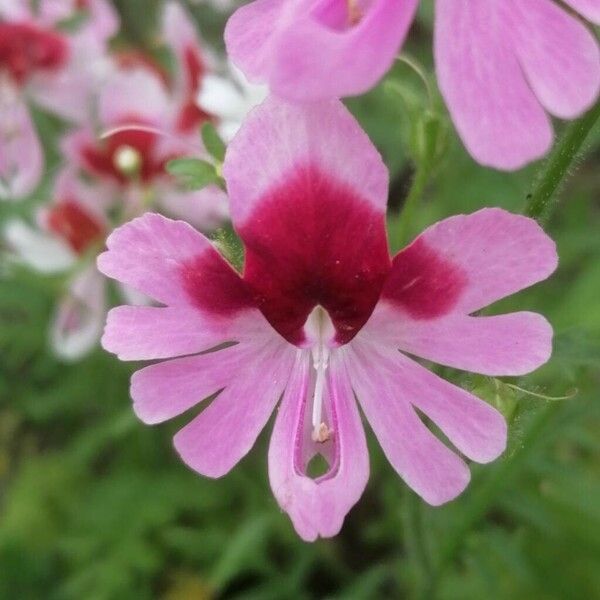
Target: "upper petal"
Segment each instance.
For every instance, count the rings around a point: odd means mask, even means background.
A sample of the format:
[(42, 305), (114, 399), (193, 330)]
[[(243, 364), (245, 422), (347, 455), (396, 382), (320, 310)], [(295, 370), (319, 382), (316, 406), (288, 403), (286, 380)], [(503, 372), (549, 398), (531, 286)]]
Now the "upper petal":
[[(313, 442), (310, 437), (310, 419), (307, 404), (311, 390), (310, 365), (308, 353), (302, 351), (297, 354), (295, 366), (278, 413), (269, 448), (269, 476), (272, 490), (282, 509), (288, 513), (298, 534), (306, 541), (314, 541), (318, 536), (331, 537), (338, 533), (348, 512), (361, 496), (367, 482), (369, 473), (368, 454), (364, 432), (355, 402), (343, 358), (337, 351), (332, 354), (325, 392), (325, 412), (333, 430), (331, 439), (321, 444)], [(314, 479), (307, 474), (307, 465), (316, 453), (322, 454), (329, 464), (326, 473)]]
[(567, 4), (577, 11), (588, 20), (596, 24), (600, 24), (600, 3), (596, 0), (562, 0)]
[(273, 92), (282, 97), (298, 101), (306, 101), (360, 94), (372, 87), (390, 67), (408, 31), (417, 7), (417, 0), (373, 0), (369, 2), (355, 2), (351, 10), (345, 0), (303, 1), (284, 3), (254, 2), (255, 6), (244, 7), (234, 14), (227, 26), (226, 37), (229, 52), (236, 63), (252, 77), (269, 84)]
[(562, 118), (574, 118), (592, 105), (597, 97), (600, 86), (600, 53), (596, 39), (578, 19), (570, 15), (551, 0), (512, 0), (507, 3), (505, 11), (507, 27), (515, 43), (515, 50), (528, 82), (543, 106), (551, 113)]
[(336, 327), (341, 342), (350, 339), (367, 319), (377, 300), (389, 263), (385, 227), (385, 210), (387, 190), (387, 173), (379, 155), (357, 123), (338, 101), (297, 106), (270, 97), (252, 112), (229, 146), (223, 169), (228, 188), (233, 222), (246, 247), (245, 279), (253, 291), (258, 305), (274, 327), (289, 340), (299, 344), (303, 337), (301, 329), (313, 307), (318, 304), (327, 309)]
[(414, 318), (429, 319), (454, 312), (468, 314), (547, 278), (556, 268), (558, 261), (555, 244), (534, 220), (496, 208), (485, 208), (469, 215), (458, 215), (439, 222), (428, 228), (409, 246), (397, 254), (383, 292), (384, 298), (400, 306)]
[[(147, 121), (153, 124), (162, 124), (169, 113), (169, 100), (163, 83), (158, 76), (149, 70), (140, 68), (115, 72), (104, 85), (99, 98), (99, 105), (98, 109), (101, 122), (105, 127), (120, 125), (128, 125), (127, 120), (134, 120), (134, 124)], [(144, 102), (139, 102), (142, 97)]]
[(289, 377), (294, 359), (295, 351), (279, 338), (273, 336), (266, 344), (263, 339), (257, 344), (249, 343), (250, 355), (236, 363), (236, 376), (204, 411), (174, 436), (174, 444), (183, 461), (194, 470), (209, 477), (219, 477), (227, 473), (251, 448), (266, 423), (282, 393)]
[(251, 308), (252, 306), (241, 278), (219, 254), (210, 241), (186, 223), (168, 219), (157, 214), (148, 213), (115, 230), (107, 239), (108, 251), (98, 256), (98, 268), (106, 275), (130, 286), (166, 305), (195, 307), (216, 317), (229, 318), (243, 309)]
[(440, 89), (462, 140), (470, 153), (481, 164), (501, 169), (516, 169), (546, 153), (552, 143), (552, 129), (548, 118), (527, 81), (517, 58), (511, 37), (499, 12), (502, 2), (461, 0), (436, 0), (435, 41), (434, 47), (437, 77)]
[[(351, 344), (348, 354), (348, 363), (352, 373), (352, 385), (368, 420), (388, 460), (409, 486), (431, 505), (438, 505), (451, 500), (462, 492), (470, 480), (469, 470), (462, 460), (431, 433), (410, 405), (417, 394), (431, 394), (431, 390), (422, 389), (403, 374), (396, 363), (390, 360), (391, 353), (400, 354), (395, 350), (380, 351), (373, 343), (365, 343), (357, 338)], [(452, 404), (447, 408), (452, 411)]]

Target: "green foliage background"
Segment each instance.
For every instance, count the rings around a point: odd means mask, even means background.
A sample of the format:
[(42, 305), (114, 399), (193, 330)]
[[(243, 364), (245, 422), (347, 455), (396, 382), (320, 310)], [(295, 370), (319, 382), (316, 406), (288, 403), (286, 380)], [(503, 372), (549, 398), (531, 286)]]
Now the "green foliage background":
[[(600, 597), (600, 268), (600, 131), (595, 128), (582, 157), (572, 168), (548, 227), (559, 246), (560, 269), (552, 279), (502, 303), (501, 309), (532, 309), (546, 314), (556, 329), (554, 358), (534, 375), (513, 383), (542, 394), (562, 396), (577, 387), (576, 397), (562, 401), (548, 401), (524, 394), (490, 378), (468, 376), (447, 369), (442, 373), (503, 409), (511, 421), (509, 450), (491, 466), (472, 466), (473, 480), (467, 491), (450, 505), (434, 509), (421, 502), (394, 473), (371, 436), (371, 477), (367, 490), (338, 537), (308, 545), (298, 539), (270, 493), (265, 467), (269, 425), (251, 454), (224, 479), (213, 481), (196, 476), (176, 458), (169, 438), (184, 420), (149, 429), (136, 421), (129, 404), (128, 378), (137, 365), (123, 364), (99, 350), (75, 365), (60, 363), (48, 352), (47, 325), (62, 284), (57, 278), (43, 278), (2, 260), (0, 279), (0, 598), (105, 600), (127, 598), (201, 599), (206, 598), (303, 599), (438, 598), (443, 600), (516, 599), (588, 599)], [(411, 235), (439, 218), (492, 205), (523, 211), (539, 164), (509, 175), (480, 167), (467, 156), (434, 100), (435, 115), (442, 114), (433, 139), (437, 148), (410, 229)], [(389, 222), (392, 248), (399, 248), (404, 229), (398, 216), (411, 182), (419, 146), (415, 128), (427, 103), (425, 88), (412, 70), (399, 63), (381, 85), (367, 96), (349, 103), (383, 154), (392, 172)], [(157, 0), (119, 0), (126, 38), (147, 48), (154, 45)], [(430, 70), (431, 4), (425, 1), (408, 51)], [(205, 7), (191, 6), (205, 38), (219, 45), (223, 18)], [(35, 115), (50, 155), (49, 174), (56, 164), (55, 142), (62, 125), (42, 113)], [(0, 219), (30, 213), (32, 205), (48, 196), (44, 186), (29, 202), (0, 206)]]

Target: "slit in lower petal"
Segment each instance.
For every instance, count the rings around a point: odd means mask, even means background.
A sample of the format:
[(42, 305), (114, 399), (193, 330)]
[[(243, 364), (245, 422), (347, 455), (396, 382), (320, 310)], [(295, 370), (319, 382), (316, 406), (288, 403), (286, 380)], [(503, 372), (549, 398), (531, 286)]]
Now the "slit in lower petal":
[[(319, 361), (315, 361), (315, 353), (311, 352), (307, 357), (307, 364), (306, 382), (302, 390), (302, 405), (297, 424), (295, 448), (295, 467), (298, 474), (312, 479), (316, 482), (333, 477), (337, 471), (339, 464), (339, 453), (338, 440), (336, 434), (336, 425), (337, 419), (330, 381), (327, 371), (328, 362)], [(308, 404), (312, 401), (312, 411), (307, 410)], [(329, 352), (327, 352), (327, 361), (329, 360)]]

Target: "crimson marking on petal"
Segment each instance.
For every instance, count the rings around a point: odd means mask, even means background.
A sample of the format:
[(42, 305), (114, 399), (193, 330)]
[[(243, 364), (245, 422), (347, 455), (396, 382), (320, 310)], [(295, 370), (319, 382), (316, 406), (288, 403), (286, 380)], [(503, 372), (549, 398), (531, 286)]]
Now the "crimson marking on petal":
[(68, 58), (68, 46), (64, 37), (50, 30), (44, 29), (29, 23), (20, 22), (18, 23), (0, 23), (0, 70), (6, 69), (17, 84), (23, 84), (29, 76), (38, 71), (51, 71), (62, 67)]
[(211, 115), (200, 108), (196, 103), (194, 99), (190, 99), (180, 109), (176, 122), (176, 127), (179, 132), (185, 133), (193, 131), (201, 124), (212, 120)]
[(415, 319), (430, 319), (446, 314), (454, 307), (467, 283), (467, 277), (463, 270), (428, 246), (422, 238), (418, 238), (409, 246), (400, 252), (394, 257), (391, 270), (383, 290), (382, 297), (402, 307)]
[(205, 67), (201, 57), (197, 49), (190, 45), (185, 48), (183, 57), (185, 70), (187, 89), (189, 95), (193, 96), (198, 89), (201, 80), (205, 72)]
[(375, 209), (346, 184), (325, 173), (316, 165), (307, 164), (296, 168), (283, 182), (275, 186), (258, 201), (252, 218), (238, 230), (246, 246), (244, 277), (253, 291), (255, 302), (274, 328), (291, 343), (300, 345), (304, 340), (303, 327), (311, 310), (318, 305), (326, 309), (336, 329), (336, 342), (346, 343), (352, 339), (369, 318), (379, 298), (390, 264), (385, 228), (385, 214)]
[(65, 240), (76, 253), (81, 254), (95, 242), (103, 238), (106, 233), (103, 226), (78, 203), (72, 200), (65, 200), (58, 203), (49, 209), (46, 219), (48, 229), (52, 232)]
[(192, 301), (200, 309), (219, 315), (228, 316), (241, 310), (254, 306), (246, 285), (239, 275), (221, 256), (215, 249), (210, 249), (186, 262), (181, 269), (181, 274), (183, 285)]

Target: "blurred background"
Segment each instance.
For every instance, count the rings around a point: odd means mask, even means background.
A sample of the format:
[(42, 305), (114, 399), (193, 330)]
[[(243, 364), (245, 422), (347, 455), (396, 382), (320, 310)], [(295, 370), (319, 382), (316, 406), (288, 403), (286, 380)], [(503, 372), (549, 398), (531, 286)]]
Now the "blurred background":
[[(49, 328), (65, 287), (65, 273), (41, 274), (20, 261), (6, 239), (0, 246), (0, 599), (26, 598), (103, 600), (129, 598), (202, 599), (222, 598), (289, 599), (319, 598), (562, 599), (600, 599), (600, 131), (597, 126), (560, 192), (560, 202), (547, 227), (558, 244), (561, 265), (553, 278), (502, 303), (502, 310), (535, 310), (547, 316), (556, 330), (555, 349), (552, 361), (528, 378), (506, 380), (469, 376), (446, 369), (439, 371), (501, 409), (511, 422), (509, 447), (503, 458), (483, 468), (472, 464), (473, 481), (463, 496), (441, 508), (428, 507), (401, 482), (370, 435), (371, 475), (367, 489), (336, 538), (307, 544), (299, 539), (269, 490), (266, 465), (269, 424), (251, 453), (227, 476), (217, 481), (200, 478), (178, 460), (170, 439), (188, 417), (155, 427), (144, 427), (133, 415), (128, 394), (129, 376), (139, 365), (122, 363), (96, 346), (85, 355), (69, 360), (57, 357), (49, 339)], [(429, 92), (418, 71), (433, 85), (431, 47), (432, 2), (424, 2), (406, 49), (413, 67), (401, 61), (372, 93), (348, 103), (382, 153), (391, 173), (389, 226), (392, 249), (397, 250), (407, 238), (440, 218), (492, 205), (522, 212), (543, 162), (514, 173), (500, 173), (478, 166), (463, 150), (434, 90)], [(58, 142), (71, 126), (63, 119), (33, 104), (30, 110), (46, 156), (43, 181), (22, 200), (0, 202), (1, 227), (17, 218), (34, 224), (37, 209), (52, 200), (56, 174), (66, 163)], [(110, 47), (134, 49), (160, 62), (165, 47), (160, 34), (163, 3), (159, 0), (114, 0), (121, 26)], [(222, 29), (234, 3), (183, 2), (218, 70), (224, 70)], [(429, 144), (430, 168), (408, 233), (398, 218), (423, 151), (423, 127)], [(212, 233), (234, 243), (226, 223)], [(108, 291), (111, 303), (122, 303), (112, 288)]]

